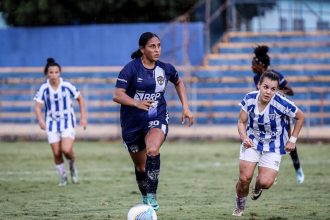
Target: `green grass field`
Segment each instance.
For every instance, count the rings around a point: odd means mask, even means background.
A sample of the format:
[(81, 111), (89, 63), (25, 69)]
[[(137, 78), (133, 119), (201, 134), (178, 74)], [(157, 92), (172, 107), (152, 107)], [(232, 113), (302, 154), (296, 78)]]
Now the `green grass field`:
[[(139, 203), (140, 197), (135, 181), (132, 162), (120, 142), (76, 142), (75, 147), (80, 178), (80, 183), (75, 185), (70, 184), (65, 187), (58, 187), (56, 174), (49, 145), (45, 142), (25, 142), (7, 143), (1, 142), (0, 152), (0, 219), (113, 219), (124, 220), (131, 206)], [(198, 142), (166, 142), (163, 146), (161, 152), (161, 172), (158, 193), (160, 209), (157, 213), (158, 219), (165, 220), (201, 219), (205, 220), (218, 219), (235, 219), (231, 214), (234, 206), (235, 186), (238, 175), (238, 143), (228, 142)], [(248, 200), (245, 216), (240, 219), (282, 219), (329, 219), (330, 201), (330, 145), (306, 144), (299, 144), (299, 152), (306, 178), (304, 184), (298, 186), (295, 181), (294, 169), (289, 155), (283, 158), (277, 184), (269, 190), (265, 191), (260, 199), (256, 201)]]

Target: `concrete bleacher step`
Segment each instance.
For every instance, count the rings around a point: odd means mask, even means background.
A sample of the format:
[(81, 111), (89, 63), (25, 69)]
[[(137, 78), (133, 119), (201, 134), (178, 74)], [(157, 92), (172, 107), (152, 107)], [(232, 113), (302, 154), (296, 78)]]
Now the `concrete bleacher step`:
[(320, 42), (324, 41), (327, 42), (329, 41), (330, 31), (310, 31), (306, 32), (302, 31), (293, 32), (289, 31), (291, 32), (229, 32), (225, 34), (223, 38), (223, 42), (263, 42), (261, 41), (268, 42), (294, 42), (292, 43), (299, 41), (306, 42), (304, 41), (311, 42)]

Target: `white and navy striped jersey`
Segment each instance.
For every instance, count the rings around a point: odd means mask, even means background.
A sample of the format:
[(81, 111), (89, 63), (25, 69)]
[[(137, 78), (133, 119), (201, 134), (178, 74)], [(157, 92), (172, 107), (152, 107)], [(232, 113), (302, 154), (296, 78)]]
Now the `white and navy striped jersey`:
[(243, 111), (247, 112), (248, 116), (248, 119), (246, 128), (248, 137), (252, 140), (254, 144), (254, 148), (261, 152), (263, 151), (276, 152), (281, 154), (285, 154), (285, 145), (289, 138), (288, 134), (287, 117), (294, 118), (298, 109), (296, 105), (291, 101), (283, 96), (277, 93), (274, 95), (266, 107), (262, 112), (259, 112), (258, 107), (258, 98), (260, 94), (260, 91), (254, 91), (247, 94), (241, 102), (240, 104)]
[(60, 77), (60, 83), (56, 91), (51, 86), (48, 79), (44, 84), (43, 83), (34, 98), (34, 100), (40, 103), (44, 104), (45, 110), (45, 117), (46, 121), (47, 131), (52, 132), (61, 132), (69, 128), (75, 128), (76, 120), (72, 103), (72, 99), (77, 99), (80, 93), (70, 82), (64, 81)]

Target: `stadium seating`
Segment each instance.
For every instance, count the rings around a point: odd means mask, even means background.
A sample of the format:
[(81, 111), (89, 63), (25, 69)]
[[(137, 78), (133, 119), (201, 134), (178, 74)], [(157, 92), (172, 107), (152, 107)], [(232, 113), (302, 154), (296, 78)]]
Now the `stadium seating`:
[[(293, 99), (302, 109), (306, 114), (306, 122), (310, 125), (330, 125), (330, 32), (281, 32), (265, 33), (229, 32), (213, 48), (211, 53), (205, 56), (204, 65), (190, 67), (189, 72), (185, 66), (177, 66), (186, 83), (190, 105), (197, 117), (197, 124), (236, 124), (239, 109), (238, 105), (244, 94), (255, 89), (252, 78), (251, 63), (254, 47), (259, 44), (266, 44), (270, 47), (271, 67), (283, 73), (287, 78), (296, 93)], [(112, 101), (112, 96), (117, 75), (122, 67), (64, 67), (62, 72), (64, 78), (72, 82), (81, 90), (86, 101), (89, 123), (104, 124), (119, 124), (119, 105)], [(0, 68), (0, 123), (35, 123), (33, 97), (40, 84), (45, 80), (42, 74), (42, 67), (36, 68)], [(180, 123), (181, 113), (181, 105), (172, 85), (170, 84), (166, 94), (172, 123)]]

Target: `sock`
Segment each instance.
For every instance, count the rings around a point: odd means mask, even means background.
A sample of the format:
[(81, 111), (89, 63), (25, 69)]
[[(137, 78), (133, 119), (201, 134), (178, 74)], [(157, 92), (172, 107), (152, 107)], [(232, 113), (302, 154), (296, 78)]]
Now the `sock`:
[(75, 161), (73, 160), (68, 160), (70, 170), (76, 169), (75, 165)]
[(147, 193), (156, 194), (156, 193), (158, 186), (158, 179), (160, 172), (160, 154), (156, 156), (149, 156), (147, 155), (146, 167), (147, 181)]
[(56, 164), (56, 168), (58, 172), (58, 174), (62, 176), (66, 176), (66, 172), (65, 168), (64, 163), (60, 163), (62, 164)]
[(245, 197), (239, 198), (236, 194), (235, 202), (236, 200), (236, 207), (240, 209), (240, 210), (244, 210), (245, 208), (247, 197)]
[(135, 169), (136, 181), (140, 191), (143, 196), (146, 196), (147, 192), (146, 190), (147, 188), (147, 177), (146, 172), (141, 172), (137, 171), (136, 167)]
[(293, 165), (296, 171), (300, 168), (300, 161), (298, 155), (296, 147), (294, 150), (290, 152), (291, 160), (292, 158)]

